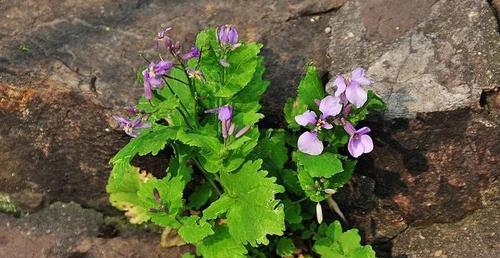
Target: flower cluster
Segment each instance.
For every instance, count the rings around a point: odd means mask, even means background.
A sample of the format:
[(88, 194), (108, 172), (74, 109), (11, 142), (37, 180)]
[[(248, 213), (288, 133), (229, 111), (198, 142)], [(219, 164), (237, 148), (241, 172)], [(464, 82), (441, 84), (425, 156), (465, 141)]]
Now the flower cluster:
[(308, 110), (302, 114), (295, 117), (296, 122), (302, 126), (306, 126), (313, 125), (312, 129), (303, 133), (298, 140), (298, 147), (301, 152), (312, 155), (318, 155), (322, 153), (324, 149), (323, 143), (318, 137), (319, 132), (323, 129), (329, 130), (333, 128), (332, 123), (338, 125), (342, 125), (350, 137), (348, 145), (348, 151), (354, 157), (358, 157), (364, 153), (368, 153), (372, 151), (373, 147), (372, 139), (367, 134), (371, 130), (367, 127), (363, 127), (357, 131), (347, 119), (353, 105), (357, 108), (362, 107), (367, 100), (367, 93), (360, 87), (372, 84), (372, 81), (365, 77), (364, 68), (357, 68), (352, 72), (350, 76), (340, 75), (335, 79), (336, 90), (333, 96), (328, 96), (318, 102), (319, 110), (321, 113), (319, 118), (315, 112)]

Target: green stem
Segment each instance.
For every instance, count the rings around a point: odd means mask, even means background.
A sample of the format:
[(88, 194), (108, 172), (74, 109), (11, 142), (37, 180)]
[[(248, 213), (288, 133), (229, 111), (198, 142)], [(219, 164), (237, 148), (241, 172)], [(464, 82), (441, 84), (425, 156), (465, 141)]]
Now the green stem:
[(201, 165), (196, 158), (193, 158), (193, 160), (198, 168), (199, 168), (203, 175), (206, 179), (211, 185), (214, 189), (218, 195), (219, 196), (223, 195), (222, 194), (221, 190), (219, 189), (215, 183), (207, 174), (208, 173)]

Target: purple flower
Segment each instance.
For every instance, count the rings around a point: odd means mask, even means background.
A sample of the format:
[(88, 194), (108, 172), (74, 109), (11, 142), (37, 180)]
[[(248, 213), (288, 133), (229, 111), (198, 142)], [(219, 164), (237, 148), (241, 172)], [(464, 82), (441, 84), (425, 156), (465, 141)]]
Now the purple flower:
[(158, 33), (158, 35), (156, 41), (156, 47), (158, 50), (163, 48), (168, 50), (173, 53), (177, 53), (180, 49), (180, 42), (174, 42), (167, 34), (167, 32), (171, 30), (173, 28), (169, 27), (164, 30)]
[(337, 115), (341, 112), (342, 106), (338, 97), (328, 96), (320, 101), (319, 105), (319, 109), (322, 113), (319, 119), (316, 114), (312, 111), (308, 110), (302, 114), (295, 117), (296, 122), (300, 125), (305, 126), (312, 124), (315, 126), (313, 130), (309, 132), (305, 132), (299, 137), (298, 142), (298, 147), (301, 152), (312, 155), (318, 155), (322, 153), (324, 148), (323, 144), (318, 138), (318, 132), (322, 129), (332, 129), (333, 125), (326, 120), (330, 117), (333, 117)]
[(192, 58), (198, 58), (200, 55), (200, 50), (196, 47), (192, 47), (189, 52), (185, 53), (182, 57), (183, 60), (188, 60)]
[(117, 116), (113, 116), (113, 117), (119, 124), (119, 128), (122, 129), (127, 134), (132, 137), (138, 137), (140, 133), (140, 129), (149, 128), (151, 127), (151, 125), (147, 123), (142, 123), (142, 116), (138, 115), (140, 116), (136, 116), (133, 120), (129, 120), (129, 119)]
[(368, 134), (371, 130), (371, 129), (367, 127), (363, 127), (358, 130), (355, 129), (352, 124), (347, 121), (343, 120), (344, 125), (344, 129), (350, 136), (348, 144), (348, 150), (351, 155), (356, 158), (360, 156), (364, 153), (370, 153), (373, 149), (373, 142), (371, 138)]
[(224, 106), (213, 109), (207, 110), (206, 109), (205, 113), (218, 113), (218, 119), (221, 121), (222, 133), (223, 138), (226, 139), (233, 131), (234, 133), (234, 129), (235, 128), (231, 129), (232, 123), (231, 125), (232, 113), (233, 109), (230, 105), (226, 105)]
[(161, 61), (157, 63), (152, 63), (143, 71), (144, 81), (144, 87), (145, 95), (146, 99), (150, 100), (152, 97), (152, 90), (153, 90), (164, 84), (163, 83), (162, 76), (168, 73), (173, 66), (173, 63), (168, 61)]
[(229, 45), (233, 47), (234, 46), (238, 43), (238, 33), (235, 26), (229, 25), (222, 25), (217, 29), (217, 34), (218, 40), (221, 45)]
[(358, 108), (362, 107), (367, 100), (367, 93), (360, 87), (365, 85), (369, 85), (373, 83), (371, 80), (365, 77), (365, 72), (363, 68), (357, 68), (351, 72), (350, 77), (348, 76), (339, 75), (334, 82), (337, 87), (336, 91), (334, 95), (338, 97), (345, 93), (346, 99), (353, 104)]

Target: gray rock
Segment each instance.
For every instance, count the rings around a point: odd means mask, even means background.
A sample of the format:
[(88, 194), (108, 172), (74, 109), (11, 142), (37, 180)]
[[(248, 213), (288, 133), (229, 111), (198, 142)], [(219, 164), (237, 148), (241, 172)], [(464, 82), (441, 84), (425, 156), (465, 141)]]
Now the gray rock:
[(498, 37), (496, 20), (486, 1), (464, 0), (456, 1), (434, 0), (414, 1), (377, 0), (373, 1), (350, 1), (329, 21), (333, 32), (328, 54), (333, 58), (330, 72), (333, 77), (340, 73), (348, 73), (353, 67), (364, 66), (367, 70), (367, 75), (375, 80), (374, 89), (388, 104), (387, 118), (404, 117), (414, 117), (417, 112), (449, 111), (467, 107), (478, 107), (482, 90), (490, 90), (500, 86), (500, 38)]

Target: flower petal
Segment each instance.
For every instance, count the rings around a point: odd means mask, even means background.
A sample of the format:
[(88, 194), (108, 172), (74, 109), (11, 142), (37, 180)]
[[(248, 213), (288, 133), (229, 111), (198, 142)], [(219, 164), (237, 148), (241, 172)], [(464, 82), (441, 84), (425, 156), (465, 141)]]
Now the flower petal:
[(148, 80), (147, 82), (145, 79), (144, 84), (144, 95), (147, 100), (151, 100), (152, 98), (152, 89), (151, 85)]
[(371, 130), (370, 128), (365, 126), (366, 127), (359, 128), (361, 129), (356, 130), (356, 134), (366, 134), (372, 131)]
[(337, 87), (337, 88), (334, 95), (338, 97), (339, 96), (344, 92), (345, 92), (346, 88), (346, 83), (344, 77), (341, 75), (340, 75), (335, 79), (334, 83)]
[(332, 129), (333, 127), (333, 125), (327, 122), (324, 122), (323, 126), (322, 127), (322, 128), (327, 129)]
[(306, 110), (303, 114), (295, 116), (295, 120), (299, 125), (304, 126), (308, 125), (309, 124), (315, 124), (317, 120), (316, 118), (317, 118), (316, 114), (312, 111)]
[(351, 123), (344, 119), (342, 119), (342, 121), (344, 125), (344, 130), (351, 136), (353, 136), (356, 132), (356, 130)]
[(353, 81), (352, 80), (346, 90), (346, 94), (347, 100), (353, 104), (358, 108), (362, 107), (367, 100), (367, 93), (361, 88), (359, 84)]
[(318, 155), (322, 153), (324, 146), (323, 148), (323, 143), (317, 138), (317, 134), (313, 132), (313, 133), (309, 132), (305, 132), (299, 137), (298, 142), (298, 147), (301, 152), (312, 155)]
[(322, 118), (326, 118), (330, 116), (334, 116), (340, 113), (342, 108), (342, 105), (338, 102), (341, 100), (337, 97), (331, 96), (327, 96), (321, 100), (319, 107), (319, 109), (322, 113)]
[(231, 119), (232, 115), (232, 107), (228, 105), (222, 107), (220, 107), (218, 111), (218, 119), (221, 121), (225, 121)]
[(372, 81), (365, 77), (365, 72), (363, 68), (356, 68), (351, 74), (351, 80), (356, 82), (360, 84), (361, 85), (368, 85), (372, 84)]
[(362, 144), (360, 140), (356, 140), (354, 137), (350, 137), (348, 144), (348, 150), (351, 155), (356, 158), (363, 154), (364, 150), (363, 144)]
[(363, 144), (364, 148), (364, 153), (368, 153), (372, 151), (373, 149), (373, 142), (370, 136), (368, 135), (362, 135), (361, 138), (361, 143)]

